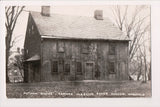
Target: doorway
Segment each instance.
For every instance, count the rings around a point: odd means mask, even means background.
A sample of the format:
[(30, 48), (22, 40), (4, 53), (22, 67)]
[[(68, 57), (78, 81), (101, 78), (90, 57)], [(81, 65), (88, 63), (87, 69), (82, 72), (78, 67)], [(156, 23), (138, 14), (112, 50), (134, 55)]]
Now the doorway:
[(85, 79), (88, 80), (92, 80), (93, 78), (93, 63), (86, 63), (85, 68)]
[(39, 70), (40, 64), (40, 62), (38, 61), (33, 61), (35, 62), (30, 62), (29, 65), (29, 82), (39, 82), (40, 80), (40, 70), (39, 72), (40, 68)]

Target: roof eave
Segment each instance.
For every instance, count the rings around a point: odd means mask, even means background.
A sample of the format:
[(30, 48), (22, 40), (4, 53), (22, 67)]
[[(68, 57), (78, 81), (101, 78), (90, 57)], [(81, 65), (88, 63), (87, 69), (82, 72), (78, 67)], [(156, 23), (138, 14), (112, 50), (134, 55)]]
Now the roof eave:
[(95, 38), (77, 38), (69, 37), (55, 36), (51, 35), (53, 36), (49, 35), (51, 36), (47, 35), (44, 35), (40, 37), (43, 39), (69, 39), (82, 40), (102, 40), (115, 41), (132, 41), (129, 39), (109, 39)]

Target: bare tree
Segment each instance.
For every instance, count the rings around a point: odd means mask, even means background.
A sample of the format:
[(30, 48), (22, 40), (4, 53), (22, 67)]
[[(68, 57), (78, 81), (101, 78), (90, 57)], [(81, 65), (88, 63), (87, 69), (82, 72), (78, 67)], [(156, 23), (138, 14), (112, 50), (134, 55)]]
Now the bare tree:
[(149, 71), (148, 76), (148, 80), (151, 80), (151, 63), (149, 63), (149, 68), (148, 69)]
[[(138, 61), (138, 69), (137, 80), (139, 81), (142, 74), (143, 62), (142, 64), (143, 58), (142, 60), (142, 55), (139, 55), (137, 59), (138, 59), (137, 63)], [(139, 62), (140, 62), (140, 63), (139, 64)]]
[(112, 9), (113, 15), (114, 13), (114, 18), (118, 27), (122, 32), (124, 27), (124, 26), (127, 14), (128, 8), (128, 6), (124, 6), (126, 7), (122, 10), (126, 12), (122, 13), (121, 8), (120, 6), (114, 6)]
[[(130, 61), (135, 58), (135, 55), (137, 58), (138, 52), (139, 51), (143, 51), (139, 48), (142, 48), (142, 46), (145, 42), (144, 37), (149, 30), (150, 32), (150, 23), (148, 22), (150, 17), (149, 11), (148, 14), (143, 14), (143, 13), (146, 9), (150, 9), (146, 6), (136, 6), (134, 7), (136, 8), (132, 9), (133, 13), (129, 13), (129, 6), (113, 6), (112, 11), (114, 16), (115, 22), (118, 28), (126, 34), (131, 40), (129, 44), (129, 49)], [(141, 63), (144, 63), (145, 67), (145, 72), (146, 70), (146, 60), (145, 53), (143, 52), (139, 52), (142, 54), (138, 54), (141, 56), (138, 56), (139, 58), (139, 65), (144, 65)], [(138, 80), (142, 73), (142, 70), (140, 66), (138, 70), (133, 73), (138, 72), (137, 78)], [(141, 60), (144, 59), (144, 61)], [(146, 77), (145, 78), (146, 80)]]
[(5, 8), (5, 13), (6, 19), (5, 23), (6, 29), (6, 39), (5, 37), (6, 43), (6, 80), (7, 84), (9, 81), (8, 72), (7, 68), (8, 70), (8, 61), (10, 49), (12, 47), (11, 42), (14, 29), (18, 18), (21, 12), (23, 11), (24, 7), (25, 6), (8, 6), (6, 7)]
[[(147, 76), (147, 60), (146, 60), (146, 47), (145, 44), (142, 45), (143, 46), (143, 50), (141, 48), (139, 48), (140, 56), (141, 57), (141, 62), (143, 62), (143, 64), (141, 65), (141, 70), (144, 67), (144, 73), (143, 72), (144, 76), (143, 77), (145, 78), (143, 80), (145, 82), (147, 81), (147, 77), (146, 77)], [(141, 74), (142, 74), (142, 73)]]
[(130, 41), (129, 49), (130, 59), (132, 59), (136, 53), (142, 41), (142, 38), (147, 31), (150, 30), (150, 23), (148, 24), (146, 24), (146, 20), (149, 18), (150, 14), (145, 16), (140, 16), (142, 13), (144, 9), (149, 8), (145, 6), (136, 6), (132, 15), (127, 17), (127, 14), (129, 14), (128, 7), (129, 6), (114, 6), (112, 9), (115, 21), (118, 27), (121, 31), (125, 32), (125, 33), (128, 37), (132, 39), (131, 43)]

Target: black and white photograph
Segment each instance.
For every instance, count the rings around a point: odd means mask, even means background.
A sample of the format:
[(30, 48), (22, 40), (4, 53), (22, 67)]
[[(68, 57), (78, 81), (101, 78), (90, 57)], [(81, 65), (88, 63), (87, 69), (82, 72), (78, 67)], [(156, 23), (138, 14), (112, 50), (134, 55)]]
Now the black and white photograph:
[(151, 85), (152, 81), (151, 74), (152, 76), (151, 63), (151, 5), (75, 5), (60, 6), (54, 5), (24, 6), (13, 6), (7, 5), (5, 8), (5, 21), (6, 35), (5, 39), (6, 53), (6, 94), (7, 98), (135, 98), (139, 97), (152, 98), (152, 87)]

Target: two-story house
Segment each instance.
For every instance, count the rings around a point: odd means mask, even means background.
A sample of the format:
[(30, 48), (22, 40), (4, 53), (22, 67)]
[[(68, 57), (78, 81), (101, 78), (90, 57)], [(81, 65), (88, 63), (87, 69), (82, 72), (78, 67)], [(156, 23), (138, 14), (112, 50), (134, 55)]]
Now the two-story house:
[(27, 28), (24, 47), (25, 51), (25, 82), (40, 82), (68, 80), (128, 80), (129, 55), (129, 51), (128, 47), (129, 43), (129, 38), (120, 31), (108, 18), (104, 17), (102, 10), (97, 10), (93, 13), (93, 17), (80, 16), (76, 16), (56, 14), (50, 14), (50, 6), (42, 6), (41, 12), (30, 12), (29, 15)]

